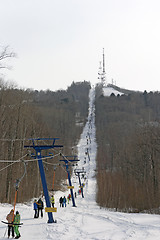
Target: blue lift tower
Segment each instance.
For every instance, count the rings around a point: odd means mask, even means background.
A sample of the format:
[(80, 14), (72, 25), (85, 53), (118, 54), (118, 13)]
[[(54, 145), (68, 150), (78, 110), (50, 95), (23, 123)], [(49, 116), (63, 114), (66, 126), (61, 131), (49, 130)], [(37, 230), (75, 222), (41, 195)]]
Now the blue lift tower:
[(82, 198), (84, 198), (83, 188), (84, 186), (85, 185), (81, 184), (81, 181), (80, 174), (85, 174), (87, 173), (83, 170), (85, 169), (75, 169), (74, 172), (77, 177), (78, 175), (79, 182), (79, 186), (81, 190)]
[[(26, 145), (23, 147), (28, 148), (33, 148), (36, 152), (36, 157), (38, 160), (39, 167), (41, 178), (43, 189), (44, 194), (47, 208), (51, 208), (51, 205), (49, 196), (47, 186), (45, 174), (43, 165), (41, 151), (44, 150), (55, 148), (61, 148), (64, 146), (62, 145), (55, 145), (55, 141), (60, 138), (36, 138), (34, 139), (27, 139), (32, 141), (32, 145)], [(52, 212), (48, 212), (48, 223), (52, 223), (56, 222), (53, 218)], [(40, 141), (50, 141), (54, 142), (50, 145), (40, 145), (36, 143)]]
[(71, 195), (73, 206), (74, 207), (76, 207), (75, 202), (74, 196), (73, 194), (73, 190), (74, 186), (72, 186), (71, 180), (70, 176), (69, 165), (71, 165), (71, 163), (73, 164), (75, 162), (79, 161), (77, 158), (77, 156), (63, 156), (63, 159), (59, 161), (63, 161), (65, 164), (66, 169), (68, 177), (69, 186), (67, 187), (70, 189)]

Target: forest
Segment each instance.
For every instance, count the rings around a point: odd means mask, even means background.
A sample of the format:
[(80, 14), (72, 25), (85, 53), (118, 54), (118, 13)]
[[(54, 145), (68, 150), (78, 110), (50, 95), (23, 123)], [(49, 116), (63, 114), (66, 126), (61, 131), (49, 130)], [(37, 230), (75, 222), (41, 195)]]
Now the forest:
[(125, 94), (115, 96), (113, 93), (110, 97), (104, 97), (101, 84), (96, 86), (96, 99), (95, 104), (96, 108), (96, 138), (98, 146), (97, 163), (97, 201), (100, 206), (126, 212), (153, 212), (159, 213), (160, 199), (160, 103), (160, 92), (145, 92), (123, 91), (123, 89), (116, 89), (121, 92), (125, 92)]
[[(53, 149), (51, 153), (54, 157), (45, 160), (44, 166), (48, 188), (52, 190), (53, 175), (55, 170), (55, 180), (54, 189), (55, 191), (63, 187), (63, 182), (67, 177), (66, 171), (59, 164), (59, 155), (57, 155), (60, 151), (65, 155), (73, 155), (77, 154), (76, 146), (85, 123), (87, 119), (88, 109), (88, 95), (90, 87), (90, 83), (85, 81), (81, 82), (72, 83), (70, 87), (65, 91), (61, 90), (55, 92), (48, 90), (44, 91), (40, 91), (29, 89), (24, 90), (16, 88), (14, 84), (7, 83), (2, 78), (0, 81), (0, 130), (1, 134), (0, 141), (0, 179), (1, 183), (0, 202), (4, 202), (13, 203), (17, 180), (21, 179), (24, 174), (24, 170), (26, 169), (25, 175), (19, 185), (18, 191), (17, 202), (24, 202), (43, 193), (39, 171), (38, 162), (33, 160), (35, 159), (34, 152), (29, 149), (25, 148), (25, 145), (30, 145), (32, 141), (27, 139), (48, 138), (58, 138), (55, 143), (64, 147), (60, 149)], [(43, 152), (44, 156), (51, 154), (48, 152)], [(43, 144), (48, 144), (45, 140)], [(24, 167), (24, 159), (26, 163)]]

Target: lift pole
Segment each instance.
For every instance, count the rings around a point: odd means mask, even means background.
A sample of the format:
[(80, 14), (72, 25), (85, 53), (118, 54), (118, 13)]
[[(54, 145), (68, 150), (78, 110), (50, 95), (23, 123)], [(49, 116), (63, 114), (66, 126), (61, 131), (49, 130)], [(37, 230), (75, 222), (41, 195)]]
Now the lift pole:
[(52, 192), (54, 189), (55, 176), (56, 167), (54, 169), (53, 181), (52, 184)]
[[(14, 186), (15, 185), (16, 190), (15, 194), (14, 203), (13, 214), (14, 212), (15, 214), (15, 209), (17, 198), (18, 191), (20, 183), (24, 177), (26, 173), (26, 164), (22, 159), (22, 161), (24, 165), (24, 172), (22, 176), (20, 177), (22, 178), (16, 179)], [(14, 219), (14, 213), (13, 216), (12, 222)]]
[[(32, 140), (33, 145), (23, 146), (26, 148), (33, 148), (36, 152), (36, 158), (38, 158), (39, 169), (40, 171), (41, 178), (43, 189), (44, 194), (46, 203), (46, 207), (49, 208), (51, 207), (50, 200), (47, 187), (46, 179), (43, 165), (41, 153), (42, 150), (45, 150), (57, 147), (64, 147), (61, 145), (55, 145), (55, 140), (60, 139), (58, 138), (39, 138), (35, 139), (30, 139), (28, 140)], [(35, 143), (36, 139), (37, 141), (42, 140), (53, 140), (53, 144), (51, 145), (36, 145)], [(53, 223), (55, 222), (53, 218), (52, 212), (48, 212), (48, 223)]]
[(80, 174), (82, 174), (87, 173), (83, 170), (85, 169), (75, 169), (74, 171), (76, 176), (78, 176), (79, 180), (79, 185), (81, 186), (79, 186), (81, 190), (82, 196), (82, 198), (84, 198), (83, 189), (83, 187), (81, 183)]
[[(79, 160), (75, 158), (78, 156), (63, 156), (63, 159), (59, 161), (63, 161), (65, 164), (66, 169), (68, 177), (69, 186), (67, 187), (70, 189), (71, 195), (73, 206), (74, 207), (76, 207), (75, 202), (74, 196), (73, 194), (73, 190), (74, 186), (72, 186), (70, 175), (69, 169), (69, 165), (68, 164), (70, 163), (79, 161)], [(69, 158), (74, 158), (72, 159), (67, 159)]]

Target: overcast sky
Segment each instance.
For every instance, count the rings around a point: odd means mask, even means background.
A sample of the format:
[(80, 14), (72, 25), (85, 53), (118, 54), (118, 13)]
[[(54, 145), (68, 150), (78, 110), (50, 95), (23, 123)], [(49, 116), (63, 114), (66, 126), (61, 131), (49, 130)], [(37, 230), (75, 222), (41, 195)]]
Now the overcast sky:
[(0, 46), (10, 45), (10, 49), (17, 53), (17, 58), (11, 60), (7, 63), (12, 66), (12, 71), (1, 70), (1, 74), (5, 75), (5, 79), (14, 81), (21, 87), (37, 89), (50, 89), (52, 90), (65, 89), (74, 81), (89, 81), (93, 84), (98, 83), (98, 77), (99, 63), (102, 59), (103, 47), (105, 51), (106, 69), (106, 77), (107, 83), (111, 83), (112, 78), (119, 87), (123, 87), (128, 89), (153, 91), (160, 90), (160, 0), (0, 0)]

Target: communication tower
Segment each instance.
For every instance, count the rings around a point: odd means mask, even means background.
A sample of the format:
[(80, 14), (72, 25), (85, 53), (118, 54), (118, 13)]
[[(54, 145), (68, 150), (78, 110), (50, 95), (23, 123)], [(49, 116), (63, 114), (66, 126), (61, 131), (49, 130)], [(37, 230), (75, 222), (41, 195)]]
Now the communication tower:
[[(104, 47), (103, 50), (103, 61), (101, 62), (100, 60), (100, 65), (98, 73), (98, 79), (100, 79), (102, 85), (105, 86), (106, 84), (106, 79), (105, 64), (105, 60)], [(102, 62), (102, 67), (101, 65)]]

